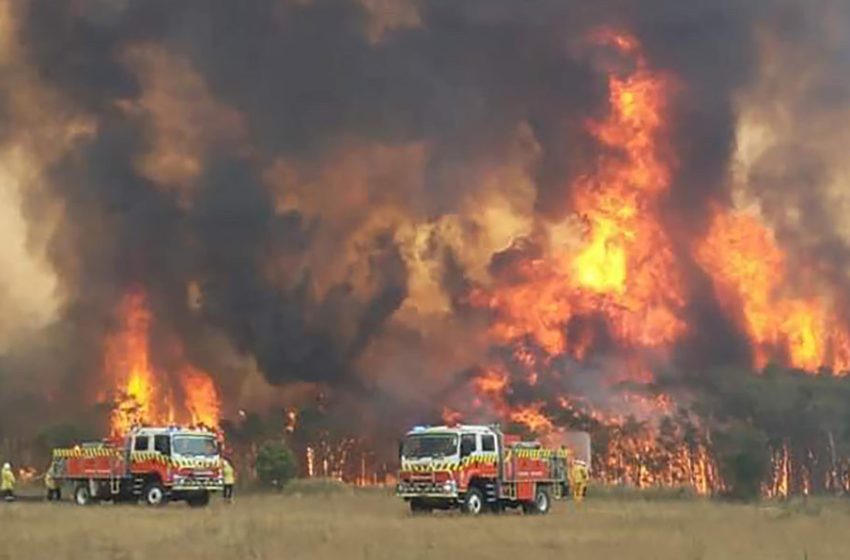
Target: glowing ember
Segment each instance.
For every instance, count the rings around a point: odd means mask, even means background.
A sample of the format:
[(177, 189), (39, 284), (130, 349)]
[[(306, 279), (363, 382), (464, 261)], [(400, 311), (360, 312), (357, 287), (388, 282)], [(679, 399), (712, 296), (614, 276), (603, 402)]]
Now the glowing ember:
[(287, 409), (285, 416), (285, 422), (284, 431), (288, 433), (293, 433), (297, 429), (298, 425), (298, 411), (295, 409)]

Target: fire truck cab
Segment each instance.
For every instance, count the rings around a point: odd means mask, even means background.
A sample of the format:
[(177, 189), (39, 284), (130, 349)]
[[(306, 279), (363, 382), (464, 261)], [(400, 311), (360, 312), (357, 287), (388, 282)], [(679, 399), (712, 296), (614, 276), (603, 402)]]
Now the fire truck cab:
[(551, 500), (567, 497), (568, 493), (568, 468), (569, 452), (565, 449), (556, 450), (544, 449), (539, 442), (521, 441), (519, 437), (503, 434), (498, 426), (462, 425), (457, 426), (417, 427), (409, 431), (401, 442), (399, 452), (400, 467), (398, 479), (397, 494), (409, 503), (412, 511), (418, 513), (441, 509), (459, 508), (465, 513), (475, 515), (487, 510), (498, 512), (506, 508), (522, 508), (524, 512), (544, 514), (550, 510)]
[(206, 430), (171, 427), (145, 427), (133, 429), (124, 436), (91, 443), (86, 443), (67, 449), (55, 449), (53, 453), (53, 469), (56, 482), (72, 484), (74, 501), (81, 506), (97, 501), (137, 501), (141, 498), (145, 503), (154, 506), (175, 500), (184, 500), (192, 506), (202, 506), (208, 504), (211, 493), (223, 489), (220, 443), (214, 433)]

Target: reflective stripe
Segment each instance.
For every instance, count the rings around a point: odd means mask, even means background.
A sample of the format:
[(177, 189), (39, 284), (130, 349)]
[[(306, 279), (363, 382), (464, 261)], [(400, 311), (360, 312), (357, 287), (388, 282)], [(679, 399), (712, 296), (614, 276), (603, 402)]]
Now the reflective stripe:
[(93, 457), (121, 457), (121, 452), (113, 448), (104, 448), (83, 448), (57, 449), (53, 450), (53, 456), (57, 458)]
[[(455, 471), (474, 465), (496, 465), (498, 461), (498, 455), (494, 453), (481, 453), (464, 458), (459, 461), (448, 461), (423, 464), (418, 464), (402, 460), (401, 470), (405, 471), (418, 472)], [(511, 448), (506, 451), (505, 460), (510, 461), (514, 456), (517, 458), (534, 459), (569, 458), (569, 450)]]
[(570, 455), (568, 450), (537, 449), (513, 448), (508, 450), (507, 455), (507, 459), (511, 458), (512, 454), (519, 458), (541, 459), (558, 458), (566, 458)]
[[(203, 469), (220, 468), (222, 462), (218, 459), (196, 458), (172, 458), (164, 455), (157, 451), (131, 451), (130, 456), (131, 462), (153, 462), (176, 467)], [(123, 458), (123, 451), (113, 448), (73, 448), (69, 449), (53, 449), (53, 458), (59, 458), (110, 457), (118, 459)]]
[(474, 465), (488, 465), (495, 466), (498, 461), (498, 457), (496, 453), (484, 453), (467, 457), (460, 461), (453, 461), (422, 464), (415, 464), (407, 462), (402, 462), (402, 470), (418, 472), (455, 471)]
[(135, 452), (131, 453), (131, 460), (135, 462), (151, 461), (180, 468), (206, 469), (221, 468), (221, 461), (218, 459), (196, 458), (173, 458), (163, 455), (157, 451), (151, 452)]

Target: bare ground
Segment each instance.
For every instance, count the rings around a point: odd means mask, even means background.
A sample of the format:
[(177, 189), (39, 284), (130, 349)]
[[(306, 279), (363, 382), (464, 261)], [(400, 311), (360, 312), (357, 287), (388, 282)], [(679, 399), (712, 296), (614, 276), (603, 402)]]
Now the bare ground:
[(429, 517), (412, 517), (402, 502), (382, 492), (346, 492), (327, 495), (314, 494), (242, 496), (230, 507), (217, 500), (209, 507), (198, 511), (177, 503), (158, 510), (137, 506), (105, 504), (82, 508), (66, 503), (23, 502), (0, 505), (0, 559), (195, 559), (394, 559), (568, 559), (677, 559), (817, 560), (850, 558), (850, 501), (835, 500), (751, 506), (692, 500), (660, 501), (590, 499), (579, 507), (571, 503), (559, 503), (547, 517), (510, 514), (469, 519), (456, 514), (439, 514)]

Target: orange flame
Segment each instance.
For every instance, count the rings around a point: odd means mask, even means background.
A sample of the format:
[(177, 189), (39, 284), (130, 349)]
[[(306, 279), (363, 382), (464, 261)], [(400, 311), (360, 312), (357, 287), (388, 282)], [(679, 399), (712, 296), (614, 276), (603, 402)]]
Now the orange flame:
[(502, 395), (508, 384), (508, 376), (506, 372), (500, 369), (493, 368), (486, 371), (473, 379), (473, 384), (477, 392), (480, 394), (492, 396), (498, 396)]
[(519, 424), (523, 424), (536, 434), (545, 434), (551, 431), (554, 427), (553, 422), (541, 411), (545, 403), (536, 403), (531, 405), (517, 407), (510, 412), (510, 420)]
[[(556, 356), (568, 354), (582, 361), (594, 350), (596, 328), (581, 319), (587, 317), (602, 318), (611, 337), (626, 351), (624, 373), (611, 376), (611, 382), (652, 380), (651, 370), (641, 361), (640, 349), (665, 349), (684, 334), (687, 326), (680, 316), (686, 300), (685, 285), (660, 215), (660, 199), (670, 187), (674, 163), (666, 151), (666, 107), (673, 81), (649, 68), (634, 36), (603, 29), (591, 37), (595, 43), (609, 46), (635, 62), (630, 73), (609, 76), (609, 113), (603, 120), (587, 122), (587, 130), (603, 149), (592, 170), (572, 184), (572, 205), (584, 225), (583, 238), (577, 247), (560, 246), (551, 240), (543, 256), (521, 260), (512, 269), (512, 280), (491, 289), (472, 292), (471, 303), (494, 311), (491, 334), (498, 343), (512, 345), (515, 366), (527, 370), (524, 379), (530, 384), (538, 384), (538, 369)], [(719, 487), (715, 466), (705, 447), (697, 444), (662, 447), (651, 426), (635, 434), (617, 426), (629, 426), (627, 420), (590, 415), (612, 430), (608, 455), (597, 468), (601, 480), (648, 486), (654, 484), (689, 484), (704, 494)], [(524, 425), (541, 435), (554, 427), (541, 402), (511, 407), (507, 397), (512, 380), (502, 366), (492, 365), (471, 384), (504, 418)], [(669, 398), (635, 399), (623, 404), (648, 416), (669, 413)], [(545, 354), (537, 357), (528, 344), (529, 340)]]
[(185, 401), (179, 411), (175, 409), (173, 388), (170, 376), (165, 372), (155, 370), (150, 357), (149, 337), (153, 319), (144, 292), (136, 290), (127, 294), (120, 303), (117, 312), (119, 322), (117, 330), (108, 337), (105, 344), (104, 369), (107, 379), (112, 383), (117, 396), (110, 422), (111, 435), (121, 435), (134, 426), (150, 424), (172, 424), (178, 421), (214, 427), (219, 423), (219, 400), (216, 388), (208, 374), (188, 364), (179, 369), (178, 375)]
[(155, 380), (149, 357), (148, 339), (152, 318), (143, 292), (131, 292), (123, 298), (118, 311), (120, 322), (118, 332), (109, 337), (106, 343), (105, 362), (105, 370), (114, 382), (119, 393), (119, 398), (111, 420), (111, 429), (113, 434), (123, 433), (133, 426), (141, 423), (150, 418), (169, 417), (172, 412), (170, 403), (157, 398)]
[(444, 423), (449, 426), (457, 425), (462, 421), (463, 417), (462, 413), (451, 408), (444, 405), (441, 417)]
[(186, 401), (185, 406), (191, 417), (191, 424), (196, 425), (201, 425), (211, 428), (217, 427), (220, 416), (220, 405), (216, 388), (211, 378), (204, 372), (190, 365), (186, 365), (181, 372), (181, 382)]
[[(637, 54), (637, 70), (625, 77), (609, 77), (610, 112), (605, 120), (587, 123), (588, 130), (606, 150), (597, 161), (593, 172), (580, 178), (573, 187), (575, 210), (585, 223), (585, 243), (576, 253), (557, 246), (547, 258), (523, 261), (515, 272), (522, 280), (510, 286), (503, 286), (491, 293), (474, 292), (471, 302), (497, 311), (498, 319), (492, 327), (492, 335), (504, 344), (529, 336), (550, 355), (567, 352), (582, 360), (593, 344), (593, 333), (587, 329), (572, 329), (569, 340), (565, 327), (574, 317), (602, 315), (615, 339), (629, 347), (659, 347), (673, 341), (685, 331), (685, 324), (677, 315), (684, 304), (684, 289), (671, 247), (658, 215), (658, 196), (670, 187), (671, 163), (665, 159), (663, 150), (664, 110), (670, 81), (648, 69), (641, 56)], [(632, 37), (620, 34), (606, 34), (601, 37), (617, 48), (631, 54), (638, 46)]]
[(754, 366), (761, 368), (771, 359), (812, 372), (823, 365), (839, 372), (846, 371), (850, 365), (850, 337), (846, 328), (830, 310), (828, 300), (817, 296), (797, 297), (782, 291), (787, 284), (786, 259), (770, 229), (763, 225), (755, 215), (717, 211), (707, 236), (696, 249), (697, 259), (713, 280), (718, 299), (749, 335), (754, 345)]

